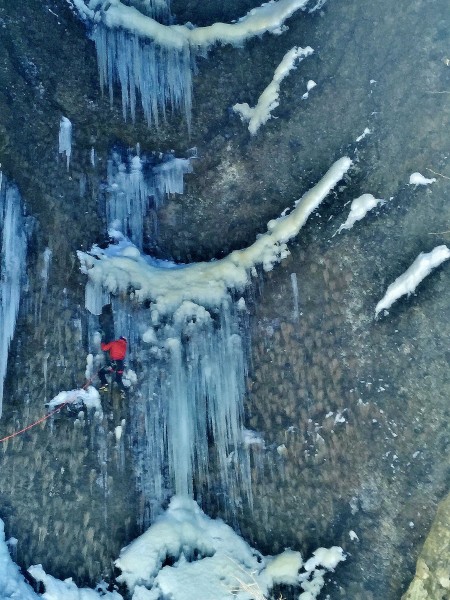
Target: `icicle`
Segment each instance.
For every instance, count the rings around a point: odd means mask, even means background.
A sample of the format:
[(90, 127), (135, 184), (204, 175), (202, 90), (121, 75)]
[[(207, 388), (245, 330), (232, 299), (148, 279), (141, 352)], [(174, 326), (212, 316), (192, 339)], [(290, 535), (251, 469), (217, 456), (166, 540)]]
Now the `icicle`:
[(2, 410), (3, 389), (7, 366), (9, 346), (14, 334), (15, 326), (19, 308), (20, 300), (21, 284), (25, 274), (27, 241), (25, 236), (21, 197), (16, 187), (8, 184), (0, 174), (0, 232), (2, 241), (0, 259), (0, 417)]
[(71, 155), (72, 137), (72, 124), (69, 119), (63, 116), (60, 121), (59, 138), (59, 154), (65, 154), (66, 160), (67, 169), (69, 169), (70, 159)]
[(52, 252), (50, 248), (46, 248), (43, 253), (43, 267), (40, 274), (43, 281), (43, 282), (42, 286), (44, 291), (46, 290), (48, 282), (50, 264), (52, 256)]
[(293, 293), (294, 306), (293, 313), (293, 319), (298, 322), (299, 316), (299, 301), (298, 284), (297, 277), (296, 273), (291, 273), (291, 281)]
[(94, 147), (92, 147), (90, 153), (90, 159), (91, 165), (94, 169), (96, 165), (96, 153)]

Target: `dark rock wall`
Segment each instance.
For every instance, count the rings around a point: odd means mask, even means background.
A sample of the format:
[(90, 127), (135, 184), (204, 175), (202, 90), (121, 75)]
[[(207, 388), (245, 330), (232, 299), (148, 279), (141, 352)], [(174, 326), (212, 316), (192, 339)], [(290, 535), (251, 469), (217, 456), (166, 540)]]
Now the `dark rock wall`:
[[(188, 260), (207, 260), (248, 244), (265, 225), (313, 184), (336, 158), (348, 152), (356, 161), (350, 180), (328, 199), (294, 243), (291, 257), (262, 280), (252, 312), (252, 357), (245, 425), (263, 433), (267, 450), (254, 450), (254, 512), (243, 511), (239, 525), (246, 538), (267, 554), (288, 546), (309, 552), (319, 545), (341, 544), (349, 554), (327, 590), (335, 597), (395, 599), (405, 590), (436, 505), (448, 489), (448, 268), (446, 264), (419, 286), (418, 294), (395, 305), (388, 316), (374, 321), (374, 308), (389, 283), (404, 271), (419, 252), (448, 241), (448, 220), (448, 179), (441, 177), (429, 188), (414, 189), (406, 184), (413, 170), (431, 176), (427, 168), (450, 176), (448, 153), (449, 100), (450, 81), (447, 2), (329, 0), (321, 15), (298, 14), (290, 20), (287, 33), (249, 41), (244, 49), (216, 48), (197, 63), (192, 132), (189, 138), (183, 118), (176, 115), (158, 130), (148, 130), (140, 118), (135, 125), (122, 122), (118, 92), (113, 108), (99, 90), (94, 47), (64, 1), (29, 0), (25, 3), (3, 0), (0, 5), (0, 164), (6, 175), (17, 183), (34, 223), (28, 258), (28, 282), (10, 355), (0, 436), (41, 417), (46, 399), (82, 383), (88, 344), (83, 284), (74, 252), (101, 239), (105, 232), (96, 198), (111, 145), (134, 146), (138, 141), (145, 151), (174, 149), (179, 156), (195, 145), (199, 153), (184, 196), (171, 199), (158, 213), (159, 235), (154, 245), (159, 256)], [(122, 468), (109, 423), (80, 422), (61, 416), (0, 448), (0, 512), (9, 534), (19, 538), (19, 564), (41, 563), (51, 574), (90, 584), (111, 571), (111, 560), (136, 533), (139, 512), (128, 455)], [(282, 82), (280, 107), (254, 139), (229, 107), (236, 102), (255, 103), (286, 51), (294, 45), (311, 45), (316, 51)], [(174, 1), (174, 14), (200, 24), (236, 18), (256, 4), (248, 1), (202, 3)], [(348, 213), (343, 204), (366, 192), (392, 200), (342, 235), (331, 237)], [(59, 120), (63, 114), (73, 122), (73, 152), (69, 171), (57, 153)], [(42, 254), (47, 246), (53, 251), (47, 291), (42, 290)], [(301, 316), (294, 321), (290, 273), (297, 273)], [(309, 78), (318, 83), (307, 101), (300, 100)], [(88, 160), (93, 145), (100, 160), (94, 169)], [(354, 143), (366, 126), (374, 132), (358, 144)], [(349, 530), (357, 533), (360, 542), (350, 540)], [(80, 180), (86, 179), (85, 191), (80, 197)], [(338, 410), (345, 421), (334, 423)]]

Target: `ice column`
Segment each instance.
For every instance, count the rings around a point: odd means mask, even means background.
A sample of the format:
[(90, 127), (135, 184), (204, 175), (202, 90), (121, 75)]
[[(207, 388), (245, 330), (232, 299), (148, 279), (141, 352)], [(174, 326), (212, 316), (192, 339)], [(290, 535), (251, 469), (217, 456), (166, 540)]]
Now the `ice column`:
[(21, 197), (16, 187), (7, 183), (0, 171), (0, 227), (1, 243), (0, 266), (0, 417), (2, 410), (2, 405), (4, 381), (6, 374), (9, 346), (14, 334), (15, 326), (19, 308), (20, 300), (21, 284), (25, 275), (27, 242), (24, 227)]

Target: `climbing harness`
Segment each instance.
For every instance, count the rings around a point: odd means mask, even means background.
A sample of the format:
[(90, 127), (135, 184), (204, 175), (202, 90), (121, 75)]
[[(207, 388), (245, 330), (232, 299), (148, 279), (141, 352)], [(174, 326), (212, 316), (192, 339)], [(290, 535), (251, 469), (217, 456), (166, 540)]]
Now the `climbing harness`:
[[(12, 433), (5, 437), (0, 439), (0, 443), (4, 442), (21, 434), (25, 432), (39, 424), (43, 422), (66, 406), (66, 405), (71, 404), (73, 399), (67, 400), (52, 411), (33, 423), (18, 431)], [(92, 382), (92, 377), (83, 385), (81, 389), (86, 390)]]

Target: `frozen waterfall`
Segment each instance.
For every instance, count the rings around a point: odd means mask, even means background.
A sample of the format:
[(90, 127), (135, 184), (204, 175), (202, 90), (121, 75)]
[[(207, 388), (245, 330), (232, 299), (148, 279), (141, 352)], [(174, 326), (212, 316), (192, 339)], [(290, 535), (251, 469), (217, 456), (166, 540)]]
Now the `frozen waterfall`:
[[(243, 403), (246, 369), (246, 316), (229, 296), (217, 310), (208, 310), (192, 302), (184, 302), (173, 315), (162, 323), (151, 324), (150, 310), (142, 307), (125, 305), (121, 300), (113, 299), (114, 329), (127, 336), (130, 343), (130, 357), (139, 374), (139, 381), (130, 404), (132, 449), (134, 455), (138, 489), (141, 494), (141, 525), (147, 526), (158, 513), (162, 504), (174, 493), (186, 496), (220, 492), (231, 511), (244, 500), (251, 502), (251, 489), (248, 451), (243, 442)], [(212, 471), (219, 473), (216, 480), (211, 475)]]
[[(268, 231), (247, 248), (233, 252), (221, 260), (183, 265), (158, 260), (144, 254), (119, 232), (110, 231), (115, 240), (106, 248), (93, 247), (89, 253), (78, 252), (82, 271), (88, 275), (86, 290), (86, 308), (95, 314), (100, 314), (102, 305), (108, 304), (111, 293), (115, 335), (126, 335), (129, 341), (129, 358), (139, 375), (131, 404), (131, 438), (138, 488), (141, 494), (141, 525), (147, 526), (159, 511), (161, 504), (173, 494), (215, 497), (234, 513), (244, 499), (251, 504), (250, 458), (244, 439), (243, 416), (243, 398), (245, 389), (247, 332), (244, 299), (234, 300), (248, 284), (258, 264), (268, 271), (289, 253), (285, 243), (297, 234), (310, 215), (350, 168), (352, 162), (346, 156), (334, 163), (322, 179), (299, 200), (292, 212), (268, 223)], [(124, 299), (128, 294), (134, 301)]]
[(14, 334), (15, 327), (20, 301), (21, 285), (25, 274), (27, 242), (24, 227), (24, 221), (22, 213), (22, 203), (20, 195), (16, 187), (8, 183), (0, 171), (0, 229), (1, 243), (0, 266), (0, 415), (1, 417), (4, 380), (6, 375), (9, 346)]

